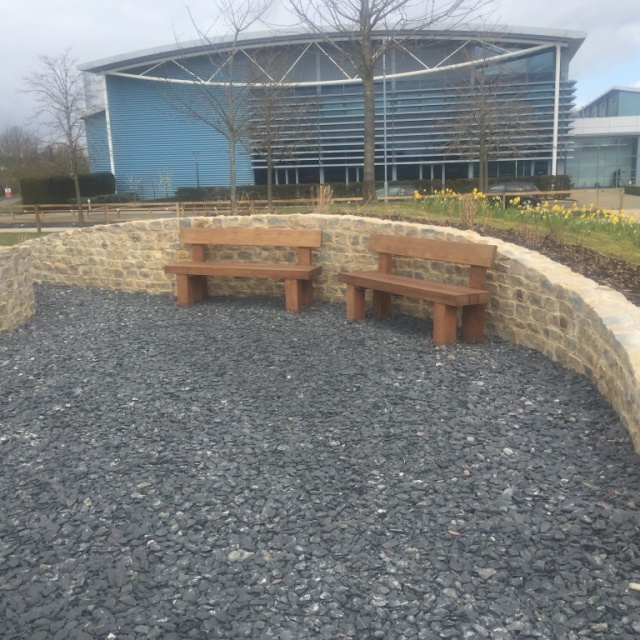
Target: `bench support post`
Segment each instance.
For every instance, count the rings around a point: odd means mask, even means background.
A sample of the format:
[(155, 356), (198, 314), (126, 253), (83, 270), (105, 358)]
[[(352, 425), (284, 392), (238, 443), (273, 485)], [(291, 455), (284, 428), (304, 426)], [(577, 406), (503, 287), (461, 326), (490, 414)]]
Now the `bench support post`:
[(348, 321), (357, 320), (364, 320), (365, 316), (365, 289), (348, 284), (347, 283), (346, 302), (346, 315)]
[(206, 276), (196, 276), (176, 274), (177, 296), (177, 304), (180, 306), (191, 306), (196, 303), (204, 300), (207, 296), (207, 280)]
[(303, 308), (313, 305), (313, 282), (309, 280), (307, 281), (301, 281), (302, 291), (302, 302)]
[(194, 281), (192, 286), (194, 287), (195, 302), (200, 302), (206, 299), (208, 295), (207, 276), (194, 276), (193, 279)]
[(286, 310), (293, 313), (299, 313), (303, 308), (306, 295), (304, 291), (302, 281), (293, 279), (285, 279), (285, 298)]
[(381, 291), (373, 290), (373, 298), (372, 302), (373, 306), (372, 310), (374, 317), (383, 318), (388, 318), (391, 314), (391, 294)]
[(433, 341), (435, 345), (448, 345), (456, 342), (457, 314), (457, 307), (439, 303), (434, 303), (434, 312)]
[(462, 326), (461, 330), (462, 338), (465, 342), (474, 343), (483, 342), (485, 334), (485, 305), (469, 305), (462, 308)]
[(177, 304), (180, 306), (190, 306), (194, 304), (195, 300), (193, 289), (191, 285), (190, 277), (186, 275), (176, 274), (177, 300)]

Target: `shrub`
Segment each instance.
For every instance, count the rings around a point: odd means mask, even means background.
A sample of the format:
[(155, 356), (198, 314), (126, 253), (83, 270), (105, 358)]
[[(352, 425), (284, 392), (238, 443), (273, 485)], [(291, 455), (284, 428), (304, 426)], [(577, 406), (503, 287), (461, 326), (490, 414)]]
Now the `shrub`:
[[(230, 191), (228, 187), (210, 186), (212, 187), (180, 187), (176, 189), (175, 199), (182, 202), (211, 201), (219, 200), (228, 201), (230, 196)], [(304, 184), (272, 185), (274, 200), (312, 199), (319, 185), (311, 183)], [(331, 187), (334, 198), (362, 198), (362, 183), (353, 182), (349, 184), (339, 183), (326, 183), (327, 186)], [(245, 198), (256, 200), (267, 200), (267, 185), (242, 185), (237, 187), (237, 196), (238, 200)], [(402, 181), (389, 183), (390, 185), (399, 184), (413, 184), (416, 189), (421, 184), (429, 185), (432, 181)], [(377, 188), (382, 188), (384, 183), (380, 182), (375, 184)], [(439, 189), (440, 181), (433, 181), (438, 183)]]
[[(174, 200), (184, 202), (211, 201), (228, 201), (230, 197), (230, 187), (216, 186), (208, 187), (180, 187), (176, 189)], [(281, 200), (304, 198), (310, 198), (314, 185), (310, 184), (273, 185), (273, 199)], [(241, 185), (237, 187), (237, 200), (245, 198), (256, 200), (267, 200), (267, 185)]]
[[(570, 190), (573, 186), (570, 175), (543, 175), (533, 177), (533, 183), (542, 191), (553, 191)], [(565, 197), (569, 197), (569, 193), (565, 194), (559, 194), (557, 198)]]
[(135, 193), (114, 193), (110, 194), (104, 194), (96, 196), (90, 198), (92, 204), (115, 203), (123, 203), (132, 202), (137, 200)]
[(446, 188), (450, 189), (457, 193), (472, 193), (474, 189), (479, 189), (479, 180), (472, 178), (455, 178), (446, 180)]
[[(75, 186), (72, 178), (67, 176), (52, 176), (44, 179), (23, 179), (20, 183), (23, 204), (64, 204), (75, 201)], [(115, 178), (112, 173), (104, 172), (79, 175), (81, 195), (85, 198), (90, 198), (103, 194), (111, 194), (115, 192)]]

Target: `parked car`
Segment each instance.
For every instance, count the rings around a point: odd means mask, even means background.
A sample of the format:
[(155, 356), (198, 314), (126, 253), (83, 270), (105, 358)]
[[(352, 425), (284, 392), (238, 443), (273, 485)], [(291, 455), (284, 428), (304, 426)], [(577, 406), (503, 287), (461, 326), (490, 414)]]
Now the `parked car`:
[[(388, 196), (412, 196), (415, 190), (414, 186), (410, 184), (405, 184), (401, 185), (388, 185)], [(385, 196), (385, 191), (384, 187), (376, 190), (376, 197), (380, 198)]]
[[(496, 183), (489, 186), (488, 195), (498, 195), (506, 193), (513, 194), (506, 197), (506, 204), (512, 203), (515, 198), (519, 198), (518, 204), (524, 206), (535, 206), (543, 200), (542, 195), (538, 195), (530, 192), (536, 192), (541, 193), (537, 186), (533, 183), (517, 182), (507, 182), (503, 183)], [(521, 192), (527, 195), (520, 196), (516, 195)]]

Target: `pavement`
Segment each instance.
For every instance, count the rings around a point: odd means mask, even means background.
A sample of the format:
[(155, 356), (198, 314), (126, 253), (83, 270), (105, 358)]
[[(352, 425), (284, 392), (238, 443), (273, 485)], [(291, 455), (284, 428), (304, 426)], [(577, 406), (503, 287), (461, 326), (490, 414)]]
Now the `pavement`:
[(627, 215), (634, 218), (636, 222), (640, 222), (640, 196), (636, 196), (625, 194), (620, 194), (619, 190), (615, 189), (591, 189), (587, 190), (580, 190), (571, 192), (571, 200), (575, 201), (579, 206), (592, 206), (599, 209), (612, 210), (610, 211), (620, 210), (624, 211)]

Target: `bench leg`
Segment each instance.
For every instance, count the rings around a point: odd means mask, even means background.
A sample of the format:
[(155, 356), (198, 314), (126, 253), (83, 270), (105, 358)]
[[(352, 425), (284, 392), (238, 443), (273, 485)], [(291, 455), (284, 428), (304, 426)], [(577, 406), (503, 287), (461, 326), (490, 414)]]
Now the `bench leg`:
[(207, 276), (193, 276), (193, 286), (194, 290), (195, 302), (200, 302), (206, 300), (208, 293)]
[(304, 280), (306, 281), (301, 281), (302, 285), (303, 299), (302, 303), (305, 308), (313, 304), (313, 282), (310, 280)]
[(451, 344), (456, 342), (457, 315), (457, 307), (447, 305), (440, 303), (434, 303), (434, 314), (433, 341), (435, 345), (444, 345)]
[(365, 316), (365, 289), (353, 285), (347, 284), (346, 299), (346, 312), (347, 320), (364, 320)]
[(177, 290), (177, 302), (179, 306), (190, 306), (207, 298), (207, 280), (206, 276), (196, 276), (176, 274)]
[(384, 292), (373, 290), (373, 317), (386, 318), (391, 315), (391, 294)]
[(286, 310), (293, 313), (299, 313), (303, 307), (304, 294), (303, 290), (302, 281), (293, 279), (285, 279), (285, 296)]
[(475, 343), (483, 341), (485, 334), (485, 313), (486, 305), (470, 305), (463, 307), (462, 313), (462, 327), (461, 332), (463, 340), (470, 343)]
[(192, 306), (196, 301), (197, 293), (197, 288), (191, 276), (179, 274), (176, 275), (177, 293), (177, 302), (178, 306)]

